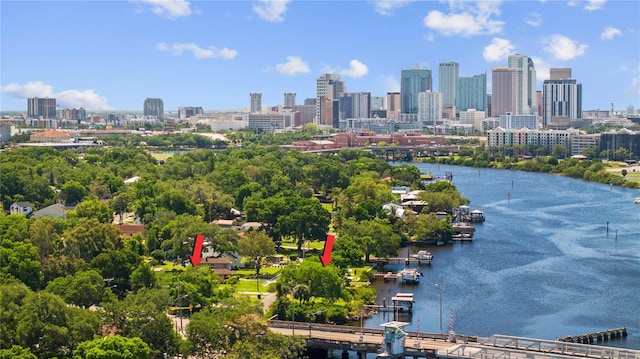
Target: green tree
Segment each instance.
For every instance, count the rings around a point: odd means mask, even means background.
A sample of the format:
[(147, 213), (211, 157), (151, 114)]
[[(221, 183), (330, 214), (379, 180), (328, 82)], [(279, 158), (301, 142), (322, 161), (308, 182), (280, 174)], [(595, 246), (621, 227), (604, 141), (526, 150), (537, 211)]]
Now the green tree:
[(150, 356), (150, 350), (148, 345), (139, 338), (127, 338), (120, 336), (109, 336), (105, 337), (83, 342), (77, 347), (73, 354), (73, 359), (148, 359)]
[(24, 284), (16, 280), (12, 282), (5, 282), (0, 284), (0, 348), (9, 348), (21, 342), (16, 332), (22, 306), (26, 297), (33, 294), (31, 290)]
[(7, 349), (0, 349), (0, 359), (37, 359), (37, 357), (29, 351), (30, 350), (14, 344), (11, 348)]
[(119, 223), (123, 225), (123, 214), (128, 210), (131, 203), (130, 196), (126, 193), (121, 193), (114, 198), (110, 203), (112, 209), (119, 217)]
[(64, 232), (62, 237), (65, 238), (66, 254), (76, 258), (80, 258), (87, 262), (91, 260), (101, 253), (122, 249), (124, 245), (121, 233), (117, 227), (110, 223), (101, 223), (95, 218), (80, 218), (77, 223), (72, 227), (67, 228)]
[(77, 204), (73, 212), (69, 215), (70, 217), (87, 218), (93, 218), (97, 219), (101, 223), (113, 223), (113, 211), (108, 204), (100, 202), (97, 197), (93, 196), (88, 198)]
[(295, 196), (288, 199), (289, 203), (286, 213), (280, 216), (277, 221), (277, 226), (281, 235), (292, 235), (297, 241), (298, 251), (301, 251), (305, 240), (325, 240), (331, 218), (330, 213), (314, 198), (306, 198)]
[(61, 195), (65, 202), (65, 204), (69, 204), (73, 205), (81, 202), (88, 192), (87, 188), (81, 183), (77, 181), (73, 180), (63, 184), (61, 188)]
[(40, 259), (37, 248), (31, 244), (23, 242), (14, 242), (0, 247), (0, 272), (8, 274), (19, 279), (33, 290), (39, 289), (44, 276), (40, 270)]
[(382, 258), (395, 255), (400, 247), (401, 237), (395, 232), (393, 227), (387, 219), (375, 218), (372, 220), (356, 221), (352, 219), (346, 220), (338, 231), (338, 236), (339, 240), (352, 241), (365, 254), (365, 261), (369, 261), (371, 254)]
[(63, 298), (66, 302), (80, 307), (87, 308), (102, 301), (104, 293), (105, 285), (104, 279), (98, 271), (94, 270), (88, 270), (84, 271), (80, 271), (72, 275), (64, 277), (58, 277), (48, 284), (45, 290), (55, 294)]
[(154, 287), (157, 283), (157, 279), (155, 273), (151, 267), (148, 263), (141, 263), (131, 274), (130, 278), (131, 288), (135, 291), (143, 287), (150, 288)]
[(258, 277), (263, 262), (267, 257), (276, 254), (275, 242), (263, 231), (251, 231), (246, 233), (238, 242), (238, 253), (250, 259), (253, 263), (256, 274), (256, 277)]

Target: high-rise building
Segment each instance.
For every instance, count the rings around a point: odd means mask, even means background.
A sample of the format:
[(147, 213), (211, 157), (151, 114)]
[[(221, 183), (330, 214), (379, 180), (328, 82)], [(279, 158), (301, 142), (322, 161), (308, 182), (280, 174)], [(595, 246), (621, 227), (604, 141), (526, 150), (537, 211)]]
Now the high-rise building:
[(364, 92), (350, 93), (348, 92), (340, 97), (339, 105), (340, 107), (340, 119), (355, 118), (369, 118), (371, 111), (371, 94), (368, 92)]
[(250, 93), (250, 113), (252, 113), (261, 112), (262, 108), (262, 102), (261, 104), (262, 94), (260, 93)]
[(418, 121), (423, 127), (436, 126), (437, 122), (442, 116), (442, 95), (438, 92), (425, 91), (418, 93)]
[(472, 109), (478, 111), (487, 112), (487, 76), (485, 72), (484, 74), (475, 75), (470, 77), (458, 77), (456, 83), (456, 89), (455, 102), (456, 112), (458, 113)]
[(516, 114), (530, 114), (537, 110), (535, 92), (536, 94), (536, 72), (532, 59), (524, 55), (517, 54), (508, 56), (508, 66), (517, 70), (516, 104), (516, 108), (512, 111)]
[(164, 109), (163, 100), (159, 98), (147, 98), (144, 100), (143, 111), (143, 116), (154, 117), (158, 119), (164, 119)]
[(27, 114), (29, 118), (56, 119), (56, 107), (57, 107), (55, 98), (41, 98), (35, 97), (33, 98), (27, 98), (27, 105), (28, 109)]
[(321, 75), (317, 80), (316, 97), (316, 123), (321, 124), (331, 124), (335, 122), (337, 124), (338, 118), (329, 118), (335, 116), (333, 115), (339, 112), (336, 105), (335, 111), (332, 107), (331, 113), (322, 114), (322, 109), (324, 108), (328, 110), (328, 102), (323, 100), (323, 98), (330, 100), (332, 106), (333, 100), (338, 100), (346, 91), (346, 86), (338, 74), (327, 74), (329, 73)]
[(201, 115), (205, 114), (202, 107), (194, 107), (191, 106), (187, 107), (179, 107), (178, 110), (178, 117), (180, 120), (184, 120), (197, 115)]
[(443, 107), (452, 107), (456, 105), (456, 95), (457, 93), (456, 88), (459, 75), (459, 64), (455, 62), (446, 62), (439, 64), (438, 82), (439, 86), (438, 90), (442, 95), (442, 103)]
[(550, 80), (556, 80), (571, 79), (572, 75), (571, 68), (551, 68), (550, 71)]
[(501, 66), (492, 68), (492, 74), (491, 117), (498, 117), (507, 113), (515, 113), (517, 106), (517, 98), (518, 70), (514, 68)]
[(423, 69), (417, 64), (413, 69), (401, 69), (401, 112), (407, 114), (418, 114), (418, 93), (432, 90), (432, 78), (431, 69)]
[(296, 104), (296, 93), (284, 93), (284, 99), (283, 106), (286, 108), (291, 108), (295, 106)]
[(552, 123), (556, 123), (559, 118), (574, 119), (578, 119), (582, 118), (582, 84), (578, 83), (575, 79), (566, 78), (566, 76), (571, 76), (571, 69), (558, 69), (559, 71), (553, 71), (556, 69), (550, 69), (550, 73), (553, 73), (555, 78), (550, 79), (543, 82), (542, 108), (543, 112), (542, 125), (546, 128)]
[(387, 95), (386, 105), (387, 111), (387, 118), (390, 119), (398, 120), (401, 109), (401, 97), (400, 92), (388, 92)]

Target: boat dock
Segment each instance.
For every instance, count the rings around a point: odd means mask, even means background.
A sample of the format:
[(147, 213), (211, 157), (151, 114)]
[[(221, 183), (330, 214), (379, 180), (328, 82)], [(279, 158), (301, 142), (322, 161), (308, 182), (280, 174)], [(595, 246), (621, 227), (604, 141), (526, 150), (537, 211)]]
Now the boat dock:
[(565, 337), (557, 339), (559, 341), (575, 343), (589, 344), (593, 344), (595, 342), (599, 342), (622, 338), (627, 336), (627, 332), (626, 327), (622, 327), (613, 329), (595, 332), (591, 333)]

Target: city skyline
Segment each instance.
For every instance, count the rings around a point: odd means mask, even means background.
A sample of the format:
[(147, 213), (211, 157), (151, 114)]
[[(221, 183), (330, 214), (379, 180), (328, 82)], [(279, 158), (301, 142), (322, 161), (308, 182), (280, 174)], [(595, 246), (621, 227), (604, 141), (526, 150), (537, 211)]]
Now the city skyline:
[(583, 86), (583, 109), (624, 109), (629, 105), (640, 107), (640, 35), (636, 14), (640, 14), (640, 3), (633, 1), (539, 1), (511, 2), (361, 1), (338, 2), (274, 1), (235, 2), (163, 1), (140, 0), (124, 2), (30, 2), (2, 1), (1, 84), (0, 111), (27, 111), (27, 97), (56, 97), (58, 109), (83, 107), (90, 111), (126, 110), (141, 111), (145, 98), (162, 98), (167, 112), (186, 106), (202, 107), (207, 111), (250, 108), (250, 93), (261, 93), (264, 106), (282, 105), (284, 93), (296, 93), (297, 104), (316, 96), (317, 78), (326, 73), (338, 74), (349, 92), (370, 92), (372, 97), (400, 91), (401, 71), (417, 66), (431, 70), (433, 91), (439, 91), (439, 63), (458, 62), (460, 78), (487, 73), (487, 92), (492, 93), (491, 68), (508, 65), (508, 55), (521, 54), (532, 58), (536, 72), (536, 90), (542, 90), (544, 80), (549, 80), (549, 68), (571, 68), (573, 77)]

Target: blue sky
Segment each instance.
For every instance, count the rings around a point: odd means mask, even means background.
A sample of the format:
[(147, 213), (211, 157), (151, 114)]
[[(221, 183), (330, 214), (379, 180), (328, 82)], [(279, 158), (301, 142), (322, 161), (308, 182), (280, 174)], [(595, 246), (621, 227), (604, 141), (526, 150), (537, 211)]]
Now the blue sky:
[(507, 55), (518, 53), (534, 58), (540, 91), (551, 67), (570, 67), (574, 78), (583, 84), (583, 109), (623, 109), (630, 105), (640, 109), (640, 1), (404, 1), (173, 1), (151, 0), (125, 1), (21, 1), (1, 0), (0, 110), (26, 110), (26, 97), (56, 97), (59, 107), (84, 107), (89, 110), (141, 110), (145, 97), (161, 97), (168, 111), (182, 106), (201, 106), (207, 111), (248, 107), (250, 92), (261, 92), (263, 105), (282, 105), (284, 92), (297, 92), (297, 103), (315, 95), (316, 78), (325, 72), (340, 73), (349, 92), (371, 91), (372, 96), (385, 96), (388, 91), (399, 91), (400, 70), (417, 65), (433, 70), (434, 90), (438, 90), (438, 63), (452, 61), (459, 62), (461, 77), (487, 72), (491, 91), (491, 67), (507, 65)]

